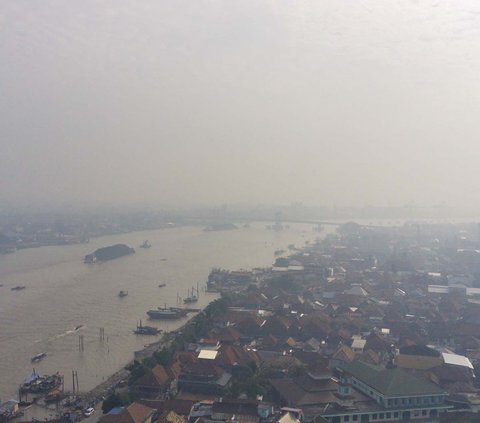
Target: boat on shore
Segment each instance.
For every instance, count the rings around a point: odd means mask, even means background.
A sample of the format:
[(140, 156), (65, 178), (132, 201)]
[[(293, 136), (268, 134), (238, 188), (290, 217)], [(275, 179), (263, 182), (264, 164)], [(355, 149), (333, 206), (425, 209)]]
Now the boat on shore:
[(128, 296), (128, 291), (121, 290), (118, 295), (121, 298)]
[(47, 356), (46, 352), (42, 352), (42, 353), (37, 354), (31, 358), (31, 362), (34, 363), (36, 363), (42, 360)]

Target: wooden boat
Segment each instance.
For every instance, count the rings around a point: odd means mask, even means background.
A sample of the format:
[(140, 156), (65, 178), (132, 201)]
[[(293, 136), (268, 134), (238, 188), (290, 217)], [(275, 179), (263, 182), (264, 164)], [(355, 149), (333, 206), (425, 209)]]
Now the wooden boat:
[(44, 352), (37, 354), (31, 358), (31, 362), (34, 363), (38, 362), (44, 359), (44, 358), (48, 355)]
[(60, 389), (56, 388), (47, 393), (44, 400), (47, 404), (48, 403), (58, 402), (62, 400), (64, 396)]
[(137, 326), (137, 327), (134, 331), (135, 334), (142, 335), (156, 335), (160, 333), (162, 331), (159, 329), (154, 327), (141, 325), (142, 324), (141, 320), (140, 322)]

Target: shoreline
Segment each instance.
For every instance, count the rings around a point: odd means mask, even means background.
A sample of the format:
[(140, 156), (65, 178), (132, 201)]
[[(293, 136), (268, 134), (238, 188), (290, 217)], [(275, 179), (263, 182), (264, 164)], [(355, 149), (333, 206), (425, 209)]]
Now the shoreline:
[[(148, 357), (152, 356), (154, 352), (171, 343), (177, 333), (193, 322), (199, 314), (212, 302), (217, 299), (214, 299), (177, 328), (168, 332), (163, 332), (158, 340), (146, 345), (141, 349), (133, 352), (133, 358), (127, 363), (109, 376), (99, 384), (92, 388), (86, 391), (73, 394), (71, 391), (65, 391), (65, 398), (72, 396), (80, 398), (83, 404), (89, 407), (91, 406), (97, 410), (101, 410), (101, 405), (105, 397), (118, 388), (124, 388), (119, 386), (120, 382), (124, 380), (127, 381), (130, 373), (126, 368), (136, 360), (140, 361)], [(66, 412), (72, 411), (71, 407), (65, 406), (61, 401), (53, 408), (45, 404), (33, 404), (25, 409), (26, 412), (32, 406), (42, 414), (42, 416), (36, 415), (31, 417), (34, 419), (42, 418), (49, 419), (55, 418), (55, 413), (57, 418)], [(25, 420), (25, 416), (20, 416), (11, 420), (17, 423)], [(36, 420), (28, 420), (29, 422)]]
[(168, 332), (163, 332), (158, 340), (146, 345), (141, 349), (133, 352), (133, 358), (121, 368), (112, 374), (98, 385), (87, 391), (79, 394), (83, 401), (96, 404), (103, 401), (103, 397), (107, 395), (112, 389), (116, 389), (121, 381), (128, 379), (129, 373), (126, 367), (132, 364), (136, 360), (141, 362), (145, 358), (151, 357), (153, 353), (170, 344), (175, 333), (184, 329), (187, 325), (191, 324), (201, 311), (205, 308), (212, 302), (216, 300), (216, 298), (210, 302), (198, 312), (192, 316), (180, 326), (172, 331)]
[[(183, 327), (193, 324), (198, 320), (198, 313), (193, 313), (177, 321), (173, 321), (167, 325), (160, 325), (165, 331), (154, 337), (137, 337), (137, 341), (133, 335), (128, 335), (126, 330), (124, 336), (130, 338), (127, 342), (129, 348), (127, 350), (126, 345), (121, 344), (121, 348), (124, 353), (121, 361), (117, 361), (116, 365), (112, 365), (111, 358), (102, 352), (101, 357), (108, 360), (103, 368), (110, 370), (102, 372), (102, 366), (98, 366), (96, 361), (92, 365), (101, 368), (97, 375), (93, 373), (92, 377), (84, 377), (85, 380), (78, 393), (78, 397), (86, 402), (91, 401), (99, 402), (105, 394), (113, 391), (113, 388), (119, 388), (118, 383), (130, 373), (124, 370), (134, 359), (140, 360), (150, 355), (155, 351), (162, 348), (163, 345), (168, 345), (169, 340), (174, 340), (178, 335), (179, 337)], [(272, 261), (272, 254), (271, 250), (275, 248), (286, 248), (286, 244), (293, 243), (301, 246), (305, 237), (303, 227), (288, 234), (287, 233), (281, 238), (273, 234), (266, 232), (264, 236), (260, 224), (252, 237), (255, 242), (254, 246), (258, 246), (259, 252), (261, 257), (265, 256), (265, 259), (259, 259), (259, 266), (271, 265)], [(227, 254), (225, 259), (227, 263), (220, 262), (220, 266), (236, 269), (245, 266), (237, 263), (243, 260), (232, 259)], [(218, 298), (218, 294), (209, 294), (208, 297), (200, 301), (202, 310), (206, 307), (213, 301)], [(246, 239), (245, 245), (251, 244), (250, 235), (241, 235), (240, 240)], [(71, 385), (66, 384), (66, 395), (72, 395), (72, 389)], [(164, 237), (163, 233), (168, 231), (161, 230), (156, 233), (159, 239)], [(231, 234), (222, 235), (221, 239), (225, 238), (230, 239)], [(62, 373), (66, 375), (68, 380), (69, 368)], [(275, 238), (271, 242), (267, 243), (264, 239)], [(48, 413), (53, 411), (52, 406), (48, 406)], [(136, 238), (146, 237), (140, 233)], [(215, 262), (214, 266), (218, 266), (217, 260), (210, 260)], [(177, 234), (172, 234), (169, 238), (174, 238)], [(123, 393), (123, 389), (118, 389), (119, 393)], [(190, 237), (190, 230), (185, 233)], [(114, 327), (122, 326), (121, 322)], [(192, 274), (199, 273), (192, 270)], [(161, 247), (164, 243), (158, 243)], [(29, 412), (27, 416), (33, 415)], [(77, 252), (77, 247), (73, 250)], [(72, 256), (70, 252), (67, 256)], [(311, 236), (306, 235), (308, 239)], [(42, 411), (39, 408), (38, 413)], [(125, 241), (129, 242), (129, 238)], [(190, 333), (190, 329), (186, 330)]]

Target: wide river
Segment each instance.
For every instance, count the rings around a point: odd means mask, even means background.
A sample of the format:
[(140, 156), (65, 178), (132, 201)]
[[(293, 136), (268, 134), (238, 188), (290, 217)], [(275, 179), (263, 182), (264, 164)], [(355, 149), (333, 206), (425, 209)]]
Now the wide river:
[[(48, 357), (33, 366), (40, 374), (60, 373), (65, 375), (65, 388), (70, 389), (72, 369), (77, 371), (81, 391), (89, 390), (133, 359), (133, 352), (154, 341), (158, 337), (136, 336), (132, 331), (139, 320), (147, 322), (146, 310), (160, 306), (176, 304), (177, 293), (182, 297), (187, 296), (187, 290), (198, 283), (204, 288), (210, 270), (214, 267), (233, 269), (269, 266), (274, 260), (274, 250), (287, 248), (291, 243), (300, 248), (320, 235), (309, 225), (291, 225), (290, 229), (278, 232), (265, 229), (264, 223), (256, 223), (247, 228), (229, 231), (204, 232), (201, 227), (183, 227), (94, 238), (87, 244), (29, 249), (0, 257), (0, 330), (0, 400), (16, 398), (19, 384), (32, 370), (31, 358), (37, 353), (46, 352)], [(82, 258), (97, 248), (122, 242), (137, 249), (133, 255), (102, 263), (84, 264)], [(147, 321), (152, 325), (168, 331), (177, 328), (186, 321), (184, 319), (176, 322)], [(200, 299), (196, 306), (203, 307), (217, 296), (200, 291)], [(137, 248), (146, 238), (153, 244), (150, 249)], [(11, 287), (25, 284), (26, 290), (12, 292)], [(85, 351), (79, 351), (79, 338), (83, 334)], [(105, 340), (101, 343), (99, 335), (100, 328), (104, 328)], [(128, 291), (128, 296), (119, 299), (118, 294), (120, 290)], [(167, 283), (164, 288), (157, 287), (162, 282)], [(82, 329), (73, 330), (82, 324)]]

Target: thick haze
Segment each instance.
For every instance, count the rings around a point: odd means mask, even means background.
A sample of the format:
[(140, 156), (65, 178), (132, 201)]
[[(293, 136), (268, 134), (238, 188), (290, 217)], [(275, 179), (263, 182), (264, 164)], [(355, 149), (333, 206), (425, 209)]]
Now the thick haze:
[(312, 205), (397, 205), (413, 202), (424, 206), (445, 202), (453, 205), (480, 206), (477, 185), (480, 172), (480, 1), (408, 1), (314, 0), (308, 1), (106, 0), (102, 1), (0, 0), (0, 202), (58, 203), (74, 202), (132, 204), (286, 203), (297, 200)]

